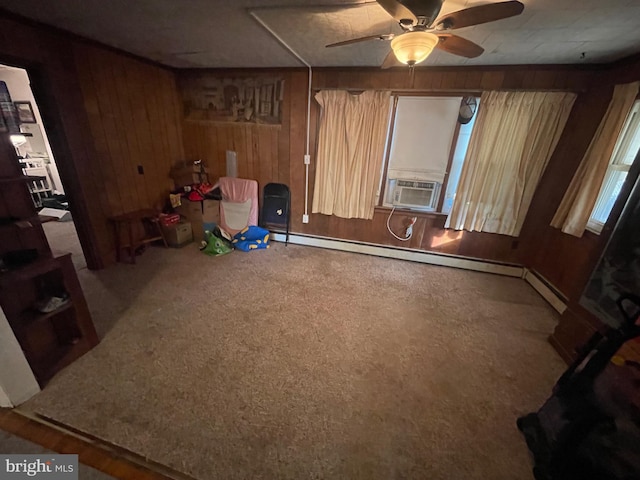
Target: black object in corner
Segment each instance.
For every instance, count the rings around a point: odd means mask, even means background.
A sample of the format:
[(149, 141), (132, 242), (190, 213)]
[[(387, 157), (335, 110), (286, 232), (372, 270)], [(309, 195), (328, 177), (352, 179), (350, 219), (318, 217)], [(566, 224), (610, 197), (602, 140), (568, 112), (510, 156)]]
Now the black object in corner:
[(288, 245), (290, 226), (290, 208), (291, 204), (290, 191), (288, 185), (277, 183), (270, 183), (264, 186), (263, 195), (263, 200), (260, 215), (260, 226), (264, 228), (274, 227), (285, 228), (286, 232), (286, 240), (285, 245)]
[(538, 411), (519, 418), (516, 424), (524, 435), (535, 462), (533, 472), (536, 480), (620, 480), (635, 479), (640, 463), (640, 420), (636, 408), (622, 414), (620, 408), (608, 404), (607, 400), (594, 386), (608, 376), (606, 371), (611, 359), (625, 342), (640, 336), (640, 326), (636, 324), (640, 316), (640, 296), (626, 293), (620, 296), (616, 302), (623, 321), (618, 328), (608, 327), (604, 332), (596, 332), (581, 350), (579, 356), (558, 380), (551, 396)]

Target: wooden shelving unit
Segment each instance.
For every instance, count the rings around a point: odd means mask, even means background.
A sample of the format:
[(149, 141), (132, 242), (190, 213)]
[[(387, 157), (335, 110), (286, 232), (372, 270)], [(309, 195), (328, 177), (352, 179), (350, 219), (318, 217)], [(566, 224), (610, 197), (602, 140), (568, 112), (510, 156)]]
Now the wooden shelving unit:
[(17, 176), (5, 177), (0, 177), (0, 185), (4, 185), (18, 183), (28, 183), (40, 180), (46, 179), (46, 177), (39, 176), (23, 175), (15, 175)]
[[(6, 135), (0, 135), (0, 218), (6, 219), (0, 227), (0, 256), (16, 251), (33, 250), (37, 255), (33, 261), (0, 269), (0, 305), (38, 382), (42, 386), (60, 370), (94, 347), (99, 341), (80, 285), (70, 255), (53, 256), (42, 228), (42, 219), (37, 215), (29, 186), (43, 177), (23, 176), (17, 157)], [(68, 295), (68, 301), (51, 312), (41, 314), (36, 305), (50, 297)]]
[(38, 177), (28, 183), (29, 190), (36, 208), (42, 208), (44, 199), (53, 197), (53, 183), (51, 179), (49, 170), (44, 158), (22, 158), (20, 161), (23, 174), (32, 177)]

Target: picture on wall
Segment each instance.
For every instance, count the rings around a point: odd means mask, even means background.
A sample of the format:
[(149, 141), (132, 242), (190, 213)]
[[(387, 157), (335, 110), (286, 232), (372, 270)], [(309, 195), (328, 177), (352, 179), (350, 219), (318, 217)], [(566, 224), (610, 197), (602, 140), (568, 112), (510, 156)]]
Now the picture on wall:
[(224, 78), (205, 74), (183, 77), (180, 82), (184, 106), (184, 113), (187, 120), (218, 122), (233, 122), (277, 125), (281, 124), (281, 104), (283, 100), (284, 88), (284, 79), (268, 77)]
[(14, 104), (17, 110), (20, 123), (37, 123), (34, 112), (30, 101), (15, 101)]

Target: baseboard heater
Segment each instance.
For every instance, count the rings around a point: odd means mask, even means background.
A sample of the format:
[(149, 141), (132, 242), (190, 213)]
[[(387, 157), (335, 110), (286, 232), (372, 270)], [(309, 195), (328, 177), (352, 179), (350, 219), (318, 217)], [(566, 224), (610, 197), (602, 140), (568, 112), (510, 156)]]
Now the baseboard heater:
[(566, 310), (567, 306), (566, 304), (567, 300), (552, 284), (537, 272), (524, 268), (525, 271), (523, 277), (553, 308), (561, 314)]
[[(290, 234), (289, 243), (308, 246), (337, 250), (416, 262), (420, 263), (457, 268), (522, 278), (525, 272), (524, 268), (518, 265), (498, 262), (494, 262), (453, 255), (421, 251), (400, 247), (384, 246), (362, 242), (325, 237), (296, 234)], [(271, 239), (280, 242), (285, 242), (285, 235), (281, 233), (271, 233)]]

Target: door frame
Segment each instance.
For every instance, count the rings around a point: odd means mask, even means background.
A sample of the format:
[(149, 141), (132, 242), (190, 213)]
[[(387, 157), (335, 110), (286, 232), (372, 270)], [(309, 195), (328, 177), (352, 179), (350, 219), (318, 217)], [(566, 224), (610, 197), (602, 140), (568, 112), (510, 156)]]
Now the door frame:
[(106, 267), (99, 253), (98, 243), (90, 221), (90, 215), (85, 196), (81, 184), (81, 180), (73, 160), (73, 155), (66, 134), (58, 103), (51, 87), (46, 68), (38, 63), (30, 62), (23, 59), (2, 55), (0, 59), (0, 63), (6, 65), (26, 70), (30, 81), (30, 86), (43, 122), (41, 127), (45, 129), (64, 188), (65, 194), (69, 199), (71, 213), (86, 262), (88, 269), (97, 270)]

